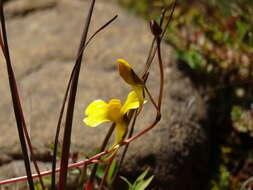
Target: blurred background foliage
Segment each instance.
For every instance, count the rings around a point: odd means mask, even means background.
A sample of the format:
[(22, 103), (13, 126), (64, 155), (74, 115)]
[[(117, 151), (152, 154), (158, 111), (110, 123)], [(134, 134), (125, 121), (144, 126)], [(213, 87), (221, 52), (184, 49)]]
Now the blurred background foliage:
[[(253, 0), (177, 0), (177, 4), (172, 21), (166, 35), (166, 42), (173, 46), (177, 55), (177, 61), (188, 65), (192, 71), (201, 76), (201, 82), (212, 88), (208, 97), (217, 96), (223, 97), (220, 100), (221, 106), (228, 108), (226, 112), (222, 112), (226, 109), (217, 110), (221, 114), (228, 115), (228, 122), (224, 125), (220, 123), (215, 129), (218, 147), (218, 162), (215, 173), (210, 183), (210, 189), (215, 190), (230, 190), (240, 189), (243, 182), (253, 175), (253, 92), (252, 88), (253, 84)], [(147, 19), (154, 18), (159, 19), (162, 7), (169, 7), (173, 4), (172, 0), (118, 0), (120, 4), (129, 10)], [(253, 189), (253, 184), (247, 186), (247, 189)]]

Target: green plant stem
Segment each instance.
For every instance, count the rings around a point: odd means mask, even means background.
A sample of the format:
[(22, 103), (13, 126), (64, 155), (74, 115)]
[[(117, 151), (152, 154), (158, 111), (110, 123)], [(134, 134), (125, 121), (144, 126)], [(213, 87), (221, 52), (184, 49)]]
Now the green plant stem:
[(106, 177), (107, 178), (110, 167), (116, 155), (116, 153), (113, 153), (113, 157), (112, 155), (111, 158), (110, 158), (108, 163), (107, 164), (104, 175), (101, 181), (99, 186), (99, 190), (103, 190), (104, 189), (104, 185), (106, 181)]

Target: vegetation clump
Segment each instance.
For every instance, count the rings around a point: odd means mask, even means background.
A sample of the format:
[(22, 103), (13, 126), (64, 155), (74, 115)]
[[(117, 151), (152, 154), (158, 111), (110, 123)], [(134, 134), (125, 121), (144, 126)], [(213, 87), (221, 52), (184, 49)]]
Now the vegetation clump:
[[(213, 109), (215, 123), (212, 129), (214, 134), (214, 142), (217, 142), (216, 158), (219, 157), (214, 177), (211, 183), (211, 189), (239, 189), (243, 183), (253, 175), (253, 171), (252, 166), (253, 162), (252, 151), (253, 140), (252, 136), (253, 132), (253, 112), (252, 108), (253, 96), (253, 35), (253, 1), (249, 0), (202, 0), (198, 1), (194, 0), (178, 0), (173, 19), (166, 33), (165, 41), (174, 47), (177, 57), (178, 64), (187, 64), (193, 74), (199, 76), (194, 79), (197, 84), (203, 85), (208, 88), (207, 93), (208, 98), (216, 105)], [(161, 9), (172, 4), (172, 0), (118, 0), (120, 4), (139, 15), (145, 18), (155, 17), (158, 18)], [(218, 122), (225, 119), (226, 121)]]

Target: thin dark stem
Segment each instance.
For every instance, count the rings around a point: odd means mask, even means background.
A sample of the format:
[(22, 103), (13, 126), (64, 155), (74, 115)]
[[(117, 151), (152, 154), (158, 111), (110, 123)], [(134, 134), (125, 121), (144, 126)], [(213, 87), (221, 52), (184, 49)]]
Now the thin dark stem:
[(173, 6), (172, 7), (170, 16), (165, 26), (162, 34), (160, 39), (162, 40), (163, 39), (166, 32), (173, 17), (173, 16), (175, 9), (177, 0), (174, 0)]
[(3, 42), (1, 34), (0, 35), (0, 46), (2, 50), (5, 57), (6, 58), (5, 48)]
[(21, 113), (22, 118), (23, 122), (23, 129), (25, 134), (26, 140), (27, 143), (30, 151), (31, 157), (32, 160), (36, 171), (38, 173), (39, 179), (41, 186), (42, 190), (45, 190), (45, 186), (44, 185), (43, 180), (40, 174), (40, 170), (37, 163), (35, 155), (33, 149), (30, 139), (27, 129), (23, 114)]
[(7, 32), (6, 34), (5, 20), (3, 6), (3, 1), (1, 0), (1, 14), (1, 30), (3, 37), (3, 41), (1, 34), (1, 45), (6, 61), (8, 74), (9, 78), (9, 82), (11, 93), (13, 104), (17, 125), (20, 141), (21, 146), (24, 158), (24, 161), (30, 189), (34, 189), (33, 179), (32, 178), (27, 147), (26, 148), (26, 143), (28, 143), (28, 146), (30, 150), (31, 155), (36, 171), (38, 174), (42, 188), (44, 190), (44, 186), (40, 173), (35, 157), (31, 143), (27, 130), (20, 100), (18, 91), (15, 76), (12, 67), (11, 62), (8, 45)]
[(155, 127), (158, 122), (160, 121), (161, 117), (161, 107), (163, 94), (164, 84), (164, 75), (163, 64), (161, 56), (161, 48), (160, 50), (161, 39), (158, 35), (156, 39), (157, 45), (158, 59), (159, 63), (160, 75), (160, 87), (158, 101), (158, 106), (157, 104), (158, 109), (156, 118), (152, 124), (147, 128), (142, 131), (133, 137), (130, 138), (123, 142), (122, 144), (128, 144), (135, 140), (149, 131), (154, 127)]
[[(156, 36), (155, 36), (153, 41), (152, 42), (151, 47), (149, 51), (148, 58), (146, 64), (145, 70), (143, 74), (143, 79), (148, 73), (148, 71), (155, 55), (156, 51), (158, 51), (158, 55), (160, 74), (160, 88), (159, 92), (158, 105), (156, 103), (154, 99), (148, 89), (144, 82), (144, 88), (148, 95), (152, 103), (156, 109), (157, 113), (156, 119), (154, 121), (150, 126), (142, 131), (138, 134), (136, 136), (132, 137), (133, 132), (136, 119), (138, 115), (135, 116), (134, 119), (128, 139), (123, 144), (125, 143), (126, 145), (120, 161), (119, 166), (117, 170), (119, 169), (124, 159), (126, 153), (128, 149), (129, 143), (133, 141), (139, 137), (143, 135), (156, 126), (156, 124), (160, 121), (161, 117), (161, 108), (163, 92), (164, 84), (164, 76), (163, 65), (161, 55), (161, 50), (160, 46), (162, 37)], [(161, 17), (160, 24), (161, 25), (162, 25), (165, 13), (165, 11), (164, 11)], [(113, 184), (113, 182), (115, 179), (118, 171), (116, 171), (116, 175), (115, 175), (111, 185), (110, 184), (110, 189), (112, 188)], [(156, 46), (154, 49), (155, 41), (156, 42)], [(175, 6), (174, 4), (173, 9), (174, 10)], [(169, 20), (168, 24), (171, 21)]]
[(160, 91), (158, 101), (158, 109), (161, 113), (161, 107), (163, 94), (164, 88), (164, 75), (163, 64), (161, 56), (161, 46), (160, 48), (161, 43), (161, 39), (159, 38), (157, 38), (158, 58), (159, 62), (160, 76)]
[[(80, 162), (68, 165), (69, 170), (70, 169), (79, 167), (90, 164), (97, 163), (99, 162), (101, 157), (113, 152), (117, 150), (118, 148), (119, 147), (115, 147), (111, 149), (106, 151), (101, 152), (95, 155), (88, 159), (81, 161)], [(19, 177), (5, 180), (1, 181), (0, 180), (0, 185), (3, 185), (18, 182), (28, 180), (29, 177), (27, 176), (21, 176), (23, 177)], [(52, 173), (51, 169), (50, 171), (41, 172), (41, 176), (47, 176), (52, 174)], [(38, 178), (38, 174), (34, 174), (33, 173), (32, 178)], [(55, 172), (61, 172), (61, 168), (57, 168)]]
[(151, 46), (149, 50), (148, 56), (146, 61), (146, 65), (143, 73), (143, 76), (149, 71), (150, 67), (151, 64), (154, 58), (156, 50), (156, 47), (154, 47), (155, 43), (155, 36), (154, 39), (152, 41)]
[(104, 175), (101, 181), (99, 186), (99, 190), (103, 190), (104, 189), (104, 185), (106, 181), (106, 179), (108, 175), (109, 170), (114, 159), (116, 155), (117, 154), (113, 154), (113, 156), (111, 156), (108, 163), (107, 164), (106, 168), (104, 172)]
[(69, 156), (71, 140), (72, 126), (73, 116), (75, 104), (75, 100), (76, 96), (79, 77), (79, 75), (81, 67), (82, 55), (83, 53), (79, 54), (85, 45), (90, 24), (93, 11), (96, 0), (92, 0), (86, 21), (82, 37), (77, 56), (76, 64), (77, 66), (75, 71), (74, 72), (73, 81), (72, 79), (70, 90), (68, 105), (66, 115), (66, 122), (64, 131), (63, 144), (62, 154), (60, 168), (61, 166), (61, 170), (59, 180), (59, 185), (58, 189), (61, 190), (65, 190), (67, 181), (68, 165)]
[[(115, 15), (115, 16), (99, 28), (92, 36), (88, 39), (84, 48), (86, 48), (96, 35), (104, 29), (114, 21), (117, 19), (118, 15)], [(80, 50), (83, 51), (84, 51), (84, 49)]]
[[(56, 162), (57, 153), (58, 147), (59, 136), (60, 132), (60, 128), (62, 121), (63, 115), (65, 108), (66, 103), (69, 92), (70, 86), (73, 79), (74, 71), (76, 70), (76, 66), (78, 65), (75, 65), (72, 71), (64, 97), (63, 103), (61, 109), (57, 125), (56, 133), (55, 138), (53, 155), (52, 164), (52, 168), (51, 185), (51, 189), (54, 190), (55, 190), (56, 186), (55, 178)], [(117, 15), (116, 15), (105, 24), (96, 31), (87, 41), (84, 47), (81, 49), (79, 54), (78, 57), (80, 57), (82, 52), (84, 52), (85, 49), (95, 36), (104, 29), (110, 24), (117, 18)]]
[(123, 144), (120, 145), (126, 145), (134, 141), (145, 134), (156, 126), (159, 121), (160, 121), (161, 117), (160, 113), (158, 113), (154, 122), (148, 127), (142, 131), (140, 132), (136, 135), (128, 139), (121, 143)]
[(144, 83), (144, 88), (148, 95), (152, 103), (153, 104), (157, 111), (157, 116), (155, 120), (151, 126), (144, 130), (133, 138), (131, 138), (134, 128), (136, 120), (138, 115), (135, 116), (132, 125), (131, 130), (129, 134), (129, 140), (124, 141), (127, 142), (128, 142), (125, 148), (119, 165), (119, 168), (122, 163), (128, 148), (130, 142), (131, 142), (140, 136), (141, 136), (150, 130), (160, 121), (161, 115), (161, 106), (163, 93), (164, 83), (164, 74), (162, 60), (161, 56), (160, 43), (161, 41), (159, 37), (156, 38), (158, 54), (160, 73), (160, 88), (158, 101), (158, 105), (157, 106), (151, 94), (145, 84)]
[(168, 8), (163, 8), (160, 18), (159, 26), (162, 27), (165, 17), (165, 15), (167, 11)]
[(69, 91), (71, 82), (72, 81), (73, 73), (72, 71), (71, 75), (67, 88), (66, 92), (65, 93), (63, 102), (57, 126), (55, 138), (53, 153), (52, 164), (52, 168), (51, 185), (51, 189), (54, 190), (56, 189), (56, 182), (55, 180), (56, 176), (55, 172), (56, 168), (57, 155), (58, 149), (58, 144), (60, 132), (60, 128), (62, 120), (65, 107)]
[[(101, 146), (99, 150), (99, 152), (103, 152), (105, 149), (114, 130), (115, 128), (115, 124), (114, 122), (107, 133), (106, 137), (105, 137)], [(91, 174), (87, 183), (88, 184), (92, 187), (93, 186), (93, 182), (96, 175), (97, 167), (98, 169), (98, 164), (95, 164), (92, 170)]]
[(85, 165), (81, 168), (83, 169), (80, 169), (81, 173), (79, 179), (79, 187), (81, 187), (77, 189), (79, 190), (82, 190), (84, 185), (85, 180), (86, 182), (87, 176), (87, 165)]
[[(101, 157), (109, 154), (110, 153), (117, 151), (119, 147), (117, 146), (115, 146), (115, 147), (109, 150), (104, 151), (97, 154), (88, 159), (81, 161), (77, 163), (71, 164), (68, 167), (69, 169), (83, 166), (88, 164), (97, 163), (99, 162)], [(148, 127), (136, 135), (129, 139), (128, 139), (121, 144), (122, 146), (126, 145), (130, 143), (138, 138), (143, 135), (155, 126), (160, 120), (160, 115), (158, 114), (155, 121)], [(8, 184), (23, 181), (28, 179), (27, 175), (22, 177), (14, 178), (2, 181), (0, 181), (0, 185)], [(47, 176), (52, 174), (52, 171), (46, 171), (41, 173), (41, 176)], [(35, 174), (31, 176), (34, 178), (38, 178), (38, 174)], [(61, 170), (61, 168), (57, 168), (55, 172), (60, 172)]]
[[(69, 169), (74, 168), (80, 167), (85, 165), (99, 162), (101, 157), (110, 154), (108, 153), (116, 152), (114, 151), (118, 150), (118, 146), (115, 146), (115, 147), (109, 150), (104, 151), (97, 154), (88, 159), (81, 161), (77, 163), (71, 164), (68, 167)], [(136, 135), (131, 138), (128, 139), (121, 144), (122, 146), (126, 145), (130, 143), (138, 138), (143, 135), (155, 126), (159, 121), (161, 117), (158, 114), (155, 121), (148, 127)], [(22, 177), (14, 178), (2, 181), (0, 181), (0, 185), (8, 184), (23, 181), (28, 179), (27, 175)], [(41, 176), (47, 176), (52, 174), (52, 171), (44, 171), (46, 172), (41, 172)], [(31, 176), (34, 178), (38, 178), (38, 174), (35, 174)], [(60, 172), (61, 170), (61, 168), (57, 168), (55, 172)]]
[(151, 102), (154, 106), (159, 113), (159, 109), (154, 99), (146, 86), (145, 84), (144, 87), (144, 88), (148, 95), (151, 101)]
[[(152, 41), (151, 47), (150, 47), (147, 60), (146, 62), (146, 66), (143, 74), (144, 75), (149, 71), (151, 64), (155, 56), (157, 50), (157, 46), (155, 46), (156, 38), (155, 36), (154, 39)], [(176, 0), (175, 0), (172, 6), (171, 13), (169, 18), (164, 28), (163, 32), (161, 36), (161, 40), (163, 39), (170, 23), (172, 19), (173, 14), (176, 6)], [(160, 18), (160, 22), (159, 24), (161, 27), (164, 21), (165, 15), (165, 14), (167, 10), (168, 9), (164, 9), (162, 14)]]

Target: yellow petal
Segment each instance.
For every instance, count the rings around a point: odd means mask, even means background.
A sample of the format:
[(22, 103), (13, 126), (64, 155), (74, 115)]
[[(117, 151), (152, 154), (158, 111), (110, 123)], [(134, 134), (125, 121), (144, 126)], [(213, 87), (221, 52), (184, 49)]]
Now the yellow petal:
[(125, 114), (131, 109), (135, 109), (139, 107), (140, 103), (137, 95), (135, 91), (131, 91), (128, 95), (128, 96), (124, 104), (121, 109), (121, 113), (124, 115)]
[(113, 147), (122, 142), (127, 131), (127, 124), (123, 121), (119, 123), (116, 123), (115, 130), (116, 130), (115, 133), (115, 141), (113, 146), (111, 147)]
[(124, 116), (120, 111), (122, 106), (121, 105), (121, 101), (118, 99), (114, 99), (110, 100), (110, 101), (108, 105), (108, 119), (109, 119), (114, 122), (117, 123), (117, 122), (121, 122), (123, 120), (123, 116)]
[(95, 111), (97, 111), (97, 109), (101, 109), (102, 107), (102, 109), (107, 106), (107, 103), (102, 100), (98, 99), (100, 100), (96, 100), (89, 104), (90, 105), (86, 108), (85, 113), (87, 115), (88, 115), (94, 112)]
[(137, 76), (129, 63), (123, 59), (118, 59), (117, 61), (118, 65), (118, 69), (121, 77), (125, 80), (125, 82), (131, 85), (136, 85), (134, 86), (142, 85), (143, 83), (141, 79)]
[(133, 89), (136, 94), (137, 97), (139, 101), (139, 111), (141, 111), (144, 101), (144, 99), (143, 88), (141, 87), (136, 86), (132, 86)]
[(91, 127), (95, 127), (100, 124), (104, 122), (110, 121), (108, 117), (108, 104), (101, 100), (97, 100), (95, 101), (94, 101), (89, 105), (85, 111), (85, 114), (88, 116), (82, 120), (86, 123), (85, 124)]

